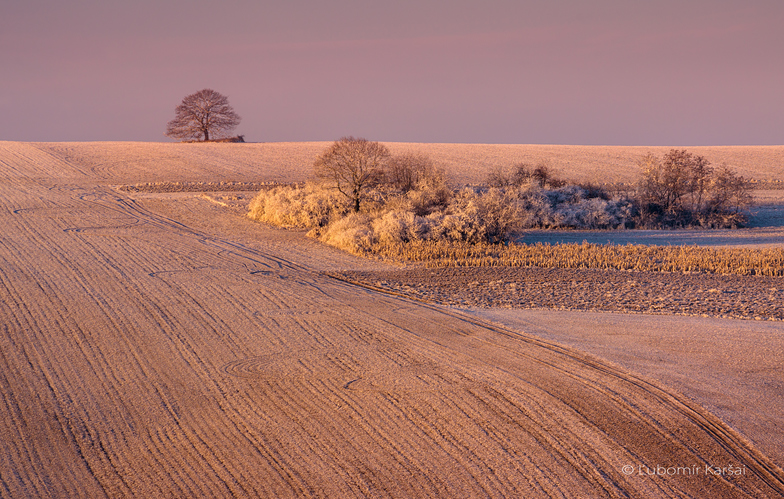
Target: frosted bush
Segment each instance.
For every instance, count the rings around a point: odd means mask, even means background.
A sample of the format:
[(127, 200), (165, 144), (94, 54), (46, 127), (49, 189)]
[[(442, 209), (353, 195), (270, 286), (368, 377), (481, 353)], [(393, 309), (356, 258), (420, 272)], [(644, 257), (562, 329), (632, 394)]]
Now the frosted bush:
[(558, 205), (569, 204), (574, 204), (578, 203), (585, 198), (586, 191), (579, 186), (571, 185), (548, 191), (544, 191), (544, 193), (549, 200), (552, 207), (557, 207)]
[(336, 191), (317, 184), (308, 184), (303, 187), (281, 187), (260, 193), (251, 203), (249, 217), (278, 225), (311, 228), (309, 235), (331, 245), (356, 253), (367, 253), (375, 244), (396, 245), (419, 241), (435, 241), (481, 243), (497, 243), (506, 241), (517, 231), (528, 228), (576, 228), (583, 229), (624, 227), (631, 222), (634, 209), (630, 202), (606, 199), (578, 186), (566, 186), (548, 190), (535, 183), (517, 187), (495, 188), (465, 188), (455, 191), (447, 188), (443, 182), (430, 180), (418, 182), (415, 188), (406, 192), (394, 189), (367, 190), (361, 213), (353, 213), (343, 197)]
[(524, 213), (520, 224), (521, 228), (566, 228), (591, 229), (623, 227), (632, 222), (633, 210), (630, 202), (619, 200), (609, 200), (598, 197), (589, 197), (589, 191), (578, 186), (571, 185), (551, 190), (541, 189), (535, 186), (518, 190)]
[(330, 224), (320, 239), (323, 242), (347, 251), (360, 254), (369, 251), (372, 247), (376, 240), (372, 226), (372, 220), (368, 215), (361, 213), (350, 213), (349, 215)]
[(520, 201), (515, 192), (496, 188), (492, 188), (486, 191), (479, 191), (469, 188), (465, 188), (456, 193), (451, 201), (445, 209), (443, 217), (430, 217), (441, 226), (431, 229), (442, 238), (453, 241), (482, 242), (500, 242), (505, 240), (510, 233), (518, 229), (523, 212)]
[(432, 213), (442, 211), (447, 207), (452, 196), (452, 192), (445, 184), (441, 177), (420, 180), (416, 185), (416, 189), (407, 192), (406, 197), (410, 205), (412, 211), (419, 216), (426, 216)]
[(282, 186), (266, 191), (261, 191), (250, 203), (248, 216), (253, 219), (281, 226), (307, 228), (325, 227), (332, 221), (338, 219), (349, 212), (349, 208), (343, 196), (334, 190), (328, 189), (318, 184), (307, 183), (304, 187), (288, 186)]
[(638, 221), (641, 226), (650, 228), (699, 226), (708, 227), (736, 227), (746, 221), (745, 209), (749, 207), (752, 200), (748, 181), (725, 165), (716, 170), (706, 158), (689, 153), (685, 150), (672, 149), (662, 159), (649, 154), (640, 160), (639, 164), (643, 171), (635, 196), (639, 211)]
[(452, 242), (462, 241), (471, 242), (477, 242), (481, 240), (482, 234), (476, 221), (465, 213), (460, 213), (456, 214), (450, 214), (438, 217), (437, 222), (438, 224), (431, 233), (439, 239), (446, 240)]
[(396, 243), (427, 239), (430, 234), (430, 220), (426, 219), (411, 212), (403, 211), (391, 211), (372, 221), (372, 227), (376, 238), (379, 242), (386, 243)]

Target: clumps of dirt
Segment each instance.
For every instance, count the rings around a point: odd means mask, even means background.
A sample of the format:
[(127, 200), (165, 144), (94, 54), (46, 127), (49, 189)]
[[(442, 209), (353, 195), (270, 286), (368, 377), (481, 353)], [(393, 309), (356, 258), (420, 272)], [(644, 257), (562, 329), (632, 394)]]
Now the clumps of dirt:
[(166, 181), (162, 182), (143, 183), (132, 185), (124, 185), (118, 189), (125, 192), (165, 193), (176, 192), (207, 192), (248, 191), (258, 191), (266, 189), (270, 189), (281, 184), (274, 182), (253, 182), (231, 181), (209, 182), (171, 182)]
[(784, 279), (773, 277), (616, 271), (612, 270), (502, 267), (470, 267), (433, 269), (416, 268), (390, 271), (345, 271), (338, 274), (340, 278), (427, 301), (461, 307), (535, 308), (669, 314), (764, 320), (784, 320)]

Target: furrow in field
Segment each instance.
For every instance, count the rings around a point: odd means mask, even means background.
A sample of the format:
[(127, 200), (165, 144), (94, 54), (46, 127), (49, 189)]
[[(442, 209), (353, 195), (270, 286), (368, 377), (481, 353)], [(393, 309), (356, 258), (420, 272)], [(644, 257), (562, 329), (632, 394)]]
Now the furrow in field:
[[(547, 345), (548, 349), (561, 353), (579, 363), (591, 367), (586, 371), (570, 369), (561, 362), (543, 361), (553, 372), (561, 372), (563, 376), (579, 380), (580, 384), (608, 398), (612, 406), (621, 411), (620, 418), (613, 423), (613, 427), (637, 420), (648, 427), (659, 437), (649, 437), (649, 442), (662, 441), (661, 453), (669, 452), (670, 460), (696, 462), (709, 466), (717, 459), (698, 445), (692, 445), (690, 432), (672, 430), (677, 421), (685, 417), (713, 444), (715, 453), (728, 452), (738, 462), (742, 462), (751, 469), (769, 486), (776, 490), (782, 490), (782, 472), (765, 456), (749, 445), (747, 441), (705, 410), (679, 395), (668, 392), (653, 384), (636, 376), (601, 362), (554, 345)], [(594, 403), (594, 398), (569, 398), (562, 401), (583, 416), (596, 420), (603, 405)], [(631, 448), (634, 440), (617, 439), (616, 445)], [(629, 392), (629, 385), (642, 394), (642, 401)], [(662, 406), (666, 408), (667, 412), (652, 410)], [(572, 393), (561, 389), (555, 393)], [(677, 459), (679, 451), (686, 457)], [(532, 342), (542, 344), (537, 339)]]
[(85, 172), (77, 166), (62, 160), (32, 144), (26, 143), (13, 143), (0, 141), (0, 178), (15, 182), (21, 181), (28, 182), (34, 180), (39, 181), (57, 179), (84, 178)]
[[(559, 396), (563, 406), (579, 409), (587, 405), (594, 405), (597, 411), (606, 410), (607, 405), (626, 411), (626, 416), (623, 411), (617, 416), (615, 421), (611, 420), (604, 422), (605, 428), (601, 428), (601, 432), (611, 434), (619, 432), (606, 429), (613, 428), (617, 421), (627, 425), (631, 413), (636, 412), (636, 418), (650, 428), (651, 434), (650, 439), (652, 443), (663, 438), (662, 455), (667, 448), (672, 455), (672, 459), (677, 460), (678, 451), (667, 447), (674, 442), (683, 447), (685, 440), (694, 435), (688, 435), (678, 438), (669, 436), (672, 431), (672, 425), (680, 416), (686, 414), (676, 405), (670, 406), (668, 401), (660, 398), (647, 392), (642, 385), (642, 394), (628, 394), (628, 386), (622, 386), (623, 392), (627, 394), (621, 398), (611, 396), (607, 403), (598, 403), (595, 397), (585, 397), (584, 393), (579, 398), (564, 398), (563, 394)], [(555, 362), (541, 361), (542, 350), (536, 356), (525, 355), (525, 350), (519, 343), (510, 355), (526, 357), (532, 362), (545, 364), (548, 370), (562, 373), (553, 382), (552, 393), (559, 394), (579, 393), (587, 388), (592, 391), (598, 386), (600, 392), (611, 393), (620, 388), (614, 388), (615, 382), (608, 383), (603, 368), (599, 371), (603, 375), (599, 375), (593, 370), (593, 363), (579, 360), (592, 366), (591, 370), (586, 371), (579, 369), (572, 370), (572, 366), (562, 364), (564, 359), (560, 358)], [(668, 415), (671, 419), (661, 424), (657, 421), (664, 416), (650, 409), (652, 400), (656, 400), (657, 404), (661, 402), (668, 406), (668, 410), (674, 410), (682, 414)], [(719, 441), (720, 446), (726, 449), (733, 448), (732, 452), (743, 451), (747, 446), (745, 441), (734, 436), (729, 446), (723, 441)], [(564, 377), (572, 376), (574, 372), (581, 373), (578, 390), (565, 390)], [(754, 465), (754, 457), (751, 463), (763, 477), (770, 465), (769, 461), (762, 459), (760, 466)], [(494, 342), (492, 347), (494, 358), (494, 367), (498, 365), (498, 354), (509, 347), (498, 345)], [(624, 445), (632, 446), (634, 441), (626, 440), (618, 440), (616, 443), (620, 449)], [(536, 378), (531, 386), (543, 386), (548, 384), (541, 378)], [(774, 488), (780, 487), (780, 470), (778, 478), (768, 482)], [(474, 352), (480, 352), (484, 348), (479, 344), (474, 343), (470, 349)], [(598, 419), (601, 421), (602, 415), (594, 412), (591, 416), (594, 420)], [(697, 462), (702, 462), (706, 459), (710, 462), (710, 456), (697, 457)], [(687, 458), (690, 454), (690, 447), (686, 444), (684, 452)], [(545, 344), (537, 343), (537, 345), (545, 347), (545, 353), (552, 348)], [(667, 430), (667, 436), (659, 430), (659, 425)], [(700, 430), (712, 431), (709, 427), (699, 426)], [(631, 436), (635, 434), (634, 428), (630, 428), (628, 435)], [(524, 362), (520, 364), (530, 370), (530, 364)], [(727, 427), (723, 425), (722, 434), (727, 433)], [(463, 350), (458, 345), (454, 345), (455, 350)], [(624, 384), (633, 378), (623, 378)], [(523, 345), (529, 340), (522, 336)], [(708, 437), (716, 443), (715, 435)], [(640, 407), (647, 410), (640, 412)], [(550, 404), (556, 407), (560, 404)], [(576, 355), (573, 359), (580, 359)], [(548, 375), (552, 378), (552, 372)], [(558, 349), (554, 351), (561, 353)], [(514, 373), (513, 369), (508, 371)], [(597, 362), (597, 366), (602, 364)]]
[(84, 464), (73, 460), (68, 448), (64, 452), (58, 439), (50, 437), (57, 429), (31, 418), (31, 414), (43, 406), (49, 406), (50, 402), (41, 392), (39, 386), (28, 384), (19, 379), (20, 370), (17, 359), (11, 360), (9, 356), (23, 354), (4, 342), (0, 351), (0, 386), (4, 395), (0, 410), (0, 432), (3, 452), (0, 461), (0, 478), (8, 497), (22, 497), (29, 493), (41, 497), (54, 495), (72, 497), (101, 496), (101, 487)]
[[(33, 301), (31, 306), (36, 308), (31, 310), (22, 305), (20, 308), (26, 317), (35, 316), (42, 316), (45, 322), (54, 323), (53, 331), (45, 331), (48, 333), (62, 331), (74, 331), (79, 329), (73, 324), (64, 324), (62, 318), (57, 316), (57, 310), (64, 311), (74, 308), (62, 303), (58, 303), (46, 308), (41, 307), (47, 303), (47, 297), (57, 298), (58, 294), (55, 289), (46, 289), (47, 281), (37, 283), (44, 295)], [(86, 371), (80, 371), (78, 375), (72, 372), (62, 374), (56, 373), (51, 377), (50, 388), (59, 398), (66, 399), (65, 393), (78, 393), (79, 389), (69, 386), (58, 387), (58, 380), (68, 379), (75, 380), (86, 376)], [(78, 433), (77, 439), (82, 441), (82, 446), (94, 447), (98, 446), (102, 454), (106, 454), (103, 442), (94, 442), (84, 426), (78, 424), (79, 420), (89, 420), (89, 416), (75, 415), (67, 418), (71, 427), (70, 421), (76, 421)], [(24, 325), (23, 329), (31, 333), (47, 329), (46, 324), (43, 322)], [(54, 359), (60, 356), (44, 350), (38, 356), (38, 363), (43, 364), (48, 363), (43, 359)], [(34, 255), (38, 261), (57, 260), (57, 255), (50, 254), (44, 256)], [(45, 338), (38, 337), (32, 344), (36, 344), (38, 349), (44, 349), (47, 343)], [(104, 316), (109, 317), (119, 317), (115, 310), (107, 309), (104, 305)], [(76, 277), (77, 281), (85, 276), (67, 275), (62, 276), (61, 282), (66, 282)], [(39, 241), (43, 243), (40, 247), (59, 247), (39, 236)], [(70, 352), (59, 352), (74, 363), (79, 359)], [(22, 268), (21, 272), (33, 276), (36, 272), (35, 267)], [(95, 284), (87, 280), (79, 291), (84, 291)], [(51, 365), (43, 365), (43, 372), (58, 371)], [(112, 467), (111, 458), (107, 464), (103, 455), (96, 457), (108, 467)], [(60, 269), (56, 269), (49, 277), (58, 278)], [(26, 254), (20, 248), (15, 254)], [(115, 282), (115, 280), (103, 278), (109, 282)], [(78, 342), (82, 344), (89, 344), (92, 342)], [(116, 328), (117, 322), (110, 325)], [(101, 300), (94, 300), (100, 305)], [(104, 362), (98, 362), (99, 366)]]

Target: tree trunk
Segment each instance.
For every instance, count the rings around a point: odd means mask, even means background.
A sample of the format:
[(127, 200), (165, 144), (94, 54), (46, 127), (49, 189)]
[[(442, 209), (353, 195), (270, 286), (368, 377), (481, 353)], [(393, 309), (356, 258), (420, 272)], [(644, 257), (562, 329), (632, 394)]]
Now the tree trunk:
[(204, 134), (204, 140), (207, 141), (209, 140), (209, 130), (207, 129), (205, 129), (203, 130)]

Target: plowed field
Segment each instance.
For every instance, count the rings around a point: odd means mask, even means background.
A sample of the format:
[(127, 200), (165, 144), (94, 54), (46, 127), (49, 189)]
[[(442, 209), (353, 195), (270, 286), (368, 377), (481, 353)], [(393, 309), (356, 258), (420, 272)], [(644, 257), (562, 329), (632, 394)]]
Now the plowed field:
[(240, 145), (217, 144), (188, 156), (184, 145), (38, 144), (0, 142), (0, 497), (776, 497), (784, 494), (783, 472), (751, 442), (698, 403), (666, 385), (580, 351), (443, 306), (422, 303), (333, 279), (324, 271), (385, 269), (380, 263), (358, 260), (293, 233), (265, 228), (190, 194), (135, 195), (115, 189), (116, 184), (164, 181), (277, 180), (257, 172), (254, 156)]

